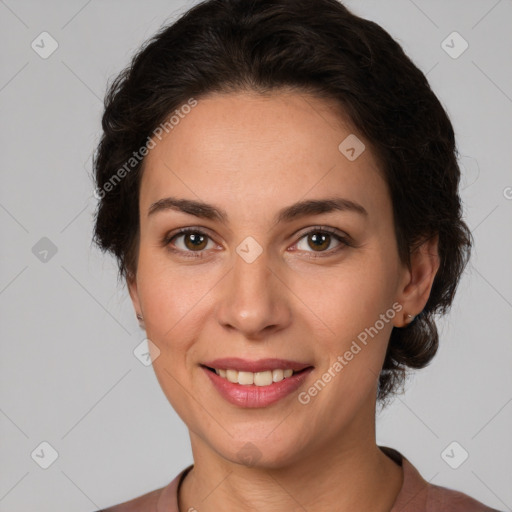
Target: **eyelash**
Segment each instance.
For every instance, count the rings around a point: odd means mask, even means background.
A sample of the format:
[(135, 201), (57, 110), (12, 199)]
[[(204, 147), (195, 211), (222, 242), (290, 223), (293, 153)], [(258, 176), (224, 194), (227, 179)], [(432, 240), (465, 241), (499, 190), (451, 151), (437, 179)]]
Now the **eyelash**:
[[(329, 256), (336, 254), (345, 247), (353, 247), (354, 245), (351, 240), (350, 237), (341, 235), (338, 231), (332, 228), (317, 226), (307, 232), (302, 234), (295, 246), (304, 238), (312, 234), (325, 234), (330, 235), (336, 239), (341, 245), (334, 249), (326, 251), (321, 251), (317, 254), (314, 252), (307, 257), (314, 259)], [(172, 241), (181, 236), (191, 233), (201, 235), (213, 240), (207, 233), (198, 228), (191, 227), (187, 228), (183, 228), (177, 232), (165, 236), (162, 241), (162, 245), (172, 252), (177, 253), (186, 257), (196, 258), (200, 258), (204, 257), (205, 250), (195, 251), (176, 249), (171, 248), (170, 245)], [(305, 251), (308, 253), (311, 251)]]

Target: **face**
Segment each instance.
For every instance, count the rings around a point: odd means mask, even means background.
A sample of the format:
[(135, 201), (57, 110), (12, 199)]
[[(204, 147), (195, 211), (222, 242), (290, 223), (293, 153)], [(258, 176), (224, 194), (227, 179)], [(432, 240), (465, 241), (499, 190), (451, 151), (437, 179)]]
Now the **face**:
[[(263, 96), (254, 93), (218, 94), (202, 98), (147, 155), (140, 190), (140, 241), (136, 278), (129, 286), (135, 309), (143, 314), (155, 372), (164, 393), (202, 448), (227, 461), (240, 461), (247, 449), (259, 465), (278, 466), (329, 448), (334, 441), (355, 447), (372, 437), (377, 382), (392, 327), (403, 321), (401, 294), (409, 276), (398, 257), (390, 196), (369, 145), (329, 103), (311, 96), (281, 92)], [(223, 375), (232, 379), (253, 384), (230, 383)], [(220, 376), (205, 366), (217, 366)], [(191, 202), (207, 203), (202, 208)]]

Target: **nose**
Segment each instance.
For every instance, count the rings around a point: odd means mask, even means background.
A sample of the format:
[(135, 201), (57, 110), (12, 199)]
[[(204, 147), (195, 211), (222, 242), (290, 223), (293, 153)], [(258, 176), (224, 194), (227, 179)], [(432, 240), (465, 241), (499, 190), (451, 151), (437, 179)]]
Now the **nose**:
[(217, 309), (218, 322), (226, 329), (238, 332), (245, 337), (254, 340), (266, 340), (270, 334), (279, 331), (289, 325), (291, 317), (289, 301), (290, 290), (286, 286), (283, 277), (279, 275), (277, 269), (271, 267), (267, 252), (263, 251), (254, 261), (249, 262), (237, 254), (234, 257), (233, 267), (223, 280), (220, 303)]

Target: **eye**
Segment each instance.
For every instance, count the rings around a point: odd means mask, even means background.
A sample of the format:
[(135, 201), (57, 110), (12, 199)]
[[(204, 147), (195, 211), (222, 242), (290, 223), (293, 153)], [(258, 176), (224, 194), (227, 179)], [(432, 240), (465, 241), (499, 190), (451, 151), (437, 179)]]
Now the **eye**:
[[(209, 235), (197, 228), (184, 228), (172, 235), (166, 236), (163, 241), (163, 245), (168, 247), (172, 252), (187, 253), (199, 253), (197, 254), (189, 254), (193, 257), (201, 257), (203, 250), (212, 247), (208, 247), (208, 241), (213, 242)], [(181, 238), (181, 242), (175, 242)]]
[[(328, 253), (330, 255), (339, 251), (347, 246), (351, 246), (350, 238), (339, 233), (335, 229), (326, 227), (316, 227), (302, 235), (299, 241), (294, 245), (298, 250), (315, 253)], [(209, 241), (214, 245), (213, 241), (207, 233), (198, 228), (189, 227), (181, 229), (176, 233), (165, 236), (162, 241), (162, 245), (174, 253), (178, 253), (187, 257), (202, 257), (206, 249), (213, 249), (207, 245)], [(337, 241), (338, 245), (333, 249), (329, 249), (333, 241)], [(311, 258), (323, 256), (323, 254), (317, 255), (309, 254)], [(312, 247), (313, 251), (307, 249)]]
[[(326, 228), (316, 227), (304, 234), (296, 245), (297, 249), (309, 252), (330, 253), (328, 254), (336, 253), (346, 246), (350, 246), (348, 238), (340, 234), (335, 230), (331, 228)], [(333, 249), (327, 250), (332, 244), (333, 240), (338, 242), (338, 245)], [(308, 248), (312, 248), (314, 251), (308, 251)]]

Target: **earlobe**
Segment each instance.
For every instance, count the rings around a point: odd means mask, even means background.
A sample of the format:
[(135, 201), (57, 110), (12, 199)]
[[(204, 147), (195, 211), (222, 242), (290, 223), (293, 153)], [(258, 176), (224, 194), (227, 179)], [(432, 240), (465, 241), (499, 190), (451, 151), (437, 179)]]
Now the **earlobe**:
[(424, 308), (430, 295), (434, 280), (440, 265), (440, 260), (438, 250), (438, 234), (427, 239), (416, 249), (411, 253), (410, 262), (410, 267), (407, 273), (408, 277), (400, 293), (398, 300), (403, 305), (403, 316), (401, 321), (397, 316), (396, 327), (404, 327), (410, 324), (414, 319)]
[(136, 314), (138, 320), (141, 328), (144, 328), (144, 322), (143, 324), (144, 319), (142, 314), (141, 307), (139, 299), (137, 285), (136, 276), (131, 276), (126, 279), (127, 286)]

